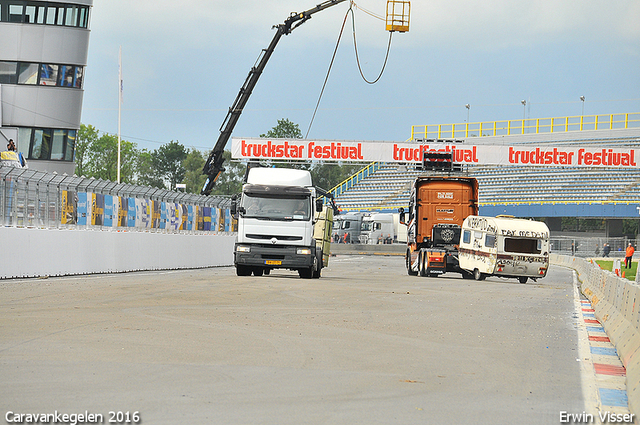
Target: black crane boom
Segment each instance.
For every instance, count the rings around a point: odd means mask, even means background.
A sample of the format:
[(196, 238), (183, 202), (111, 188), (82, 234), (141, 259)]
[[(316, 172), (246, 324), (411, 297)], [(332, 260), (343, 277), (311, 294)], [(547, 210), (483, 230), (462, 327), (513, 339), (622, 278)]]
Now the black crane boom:
[(340, 3), (346, 0), (327, 0), (313, 8), (299, 13), (293, 13), (285, 20), (283, 24), (275, 25), (276, 32), (271, 42), (267, 48), (263, 49), (258, 59), (250, 71), (233, 104), (230, 108), (220, 130), (220, 134), (203, 168), (203, 174), (209, 176), (201, 192), (204, 196), (210, 194), (219, 176), (224, 170), (223, 164), (224, 160), (223, 155), (224, 149), (243, 110), (269, 60), (282, 36), (290, 34), (295, 29), (311, 18), (313, 14)]

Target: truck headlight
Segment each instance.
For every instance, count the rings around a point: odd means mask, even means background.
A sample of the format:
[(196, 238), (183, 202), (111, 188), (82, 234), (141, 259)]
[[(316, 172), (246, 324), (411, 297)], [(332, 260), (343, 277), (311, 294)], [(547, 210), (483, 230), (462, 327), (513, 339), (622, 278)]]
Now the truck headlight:
[(297, 254), (300, 255), (311, 255), (311, 249), (307, 248), (298, 248), (297, 250)]
[(249, 253), (250, 251), (250, 246), (248, 246), (238, 245), (236, 248), (236, 252), (242, 252)]

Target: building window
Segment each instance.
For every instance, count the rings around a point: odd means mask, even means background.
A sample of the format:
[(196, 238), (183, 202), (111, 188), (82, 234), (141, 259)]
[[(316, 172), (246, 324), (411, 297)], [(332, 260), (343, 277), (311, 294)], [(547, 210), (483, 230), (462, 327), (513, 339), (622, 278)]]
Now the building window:
[(33, 85), (37, 84), (39, 64), (21, 63), (19, 69), (18, 84), (22, 84)]
[(0, 21), (5, 22), (67, 26), (84, 28), (88, 28), (89, 14), (89, 6), (80, 5), (76, 5), (69, 3), (54, 4), (44, 1), (29, 1), (27, 2), (19, 0), (0, 0)]
[(76, 137), (77, 132), (74, 130), (68, 130), (66, 141), (65, 153), (64, 160), (70, 162), (74, 160)]
[(40, 85), (77, 88), (81, 90), (82, 86), (84, 69), (80, 66), (68, 65), (46, 64), (39, 64), (19, 62), (4, 61), (0, 61), (0, 84)]
[(40, 85), (56, 86), (58, 81), (58, 65), (48, 64), (42, 64), (40, 70)]
[(34, 129), (26, 128), (20, 128), (18, 142), (21, 150), (28, 146), (27, 150), (28, 154), (28, 159), (43, 160), (65, 161), (72, 162), (74, 158), (77, 134), (77, 130), (55, 129), (44, 129), (38, 128)]
[(0, 84), (17, 84), (17, 62), (0, 62)]

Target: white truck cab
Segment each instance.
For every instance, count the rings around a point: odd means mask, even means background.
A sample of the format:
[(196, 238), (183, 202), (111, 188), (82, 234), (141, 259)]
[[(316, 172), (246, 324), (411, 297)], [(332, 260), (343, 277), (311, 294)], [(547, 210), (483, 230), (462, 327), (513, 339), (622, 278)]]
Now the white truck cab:
[(277, 168), (250, 168), (246, 182), (243, 186), (240, 203), (232, 205), (232, 211), (238, 216), (238, 231), (234, 254), (234, 265), (239, 276), (270, 274), (271, 269), (284, 268), (298, 271), (302, 278), (319, 278), (323, 264), (323, 254), (322, 245), (316, 246), (314, 235), (314, 226), (319, 212), (323, 210), (322, 200), (318, 199), (309, 171), (304, 170)]
[(549, 230), (545, 223), (536, 221), (503, 216), (493, 217), (469, 216), (463, 221), (459, 250), (459, 265), (461, 269), (472, 275), (477, 280), (481, 280), (490, 275), (517, 279), (524, 284), (530, 278), (535, 280), (546, 276), (549, 265)]
[(371, 213), (363, 217), (361, 227), (361, 243), (367, 244), (392, 243), (395, 237), (394, 220), (393, 214), (389, 213)]

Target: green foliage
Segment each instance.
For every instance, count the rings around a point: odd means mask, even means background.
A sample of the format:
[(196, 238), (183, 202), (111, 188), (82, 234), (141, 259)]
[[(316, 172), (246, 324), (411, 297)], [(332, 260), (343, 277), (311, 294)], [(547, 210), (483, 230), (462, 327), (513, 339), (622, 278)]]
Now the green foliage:
[(246, 163), (231, 160), (231, 151), (225, 150), (223, 155), (225, 159), (224, 165), (225, 170), (219, 178), (212, 192), (213, 195), (229, 195), (238, 194), (242, 191), (242, 186), (246, 169)]
[(145, 186), (160, 188), (166, 188), (164, 181), (159, 171), (155, 162), (153, 152), (150, 152), (145, 149), (139, 152), (137, 162), (137, 184)]
[(205, 183), (207, 176), (203, 174), (202, 170), (206, 159), (205, 158), (204, 154), (196, 149), (193, 149), (188, 152), (183, 164), (185, 171), (185, 176), (183, 181), (186, 185), (186, 192), (199, 194)]
[(299, 125), (292, 122), (287, 119), (281, 119), (277, 121), (277, 125), (270, 130), (265, 134), (262, 134), (258, 137), (263, 138), (277, 138), (298, 139), (302, 138), (302, 134), (299, 128)]
[(312, 178), (315, 186), (328, 190), (331, 189), (345, 180), (352, 175), (359, 171), (363, 166), (348, 163), (344, 164), (325, 162), (323, 163), (319, 163), (314, 165), (311, 170)]
[[(86, 158), (86, 166), (82, 165), (82, 175), (112, 181), (117, 181), (118, 147), (118, 143), (117, 136), (105, 133), (104, 135), (89, 142), (83, 154), (83, 158)], [(132, 183), (134, 178), (135, 166), (139, 154), (135, 143), (121, 140), (121, 147), (120, 152), (121, 164), (120, 171), (122, 183)], [(94, 137), (93, 131), (86, 136)]]
[(176, 190), (176, 184), (182, 182), (185, 176), (186, 170), (182, 163), (187, 157), (187, 152), (184, 146), (175, 141), (172, 141), (167, 144), (162, 145), (159, 148), (152, 152), (152, 162), (160, 177), (169, 182), (169, 190)]
[(75, 148), (75, 161), (76, 167), (75, 174), (79, 176), (85, 176), (85, 170), (87, 161), (88, 152), (92, 143), (95, 143), (99, 137), (99, 133), (97, 129), (91, 125), (87, 126), (82, 124), (79, 130)]

